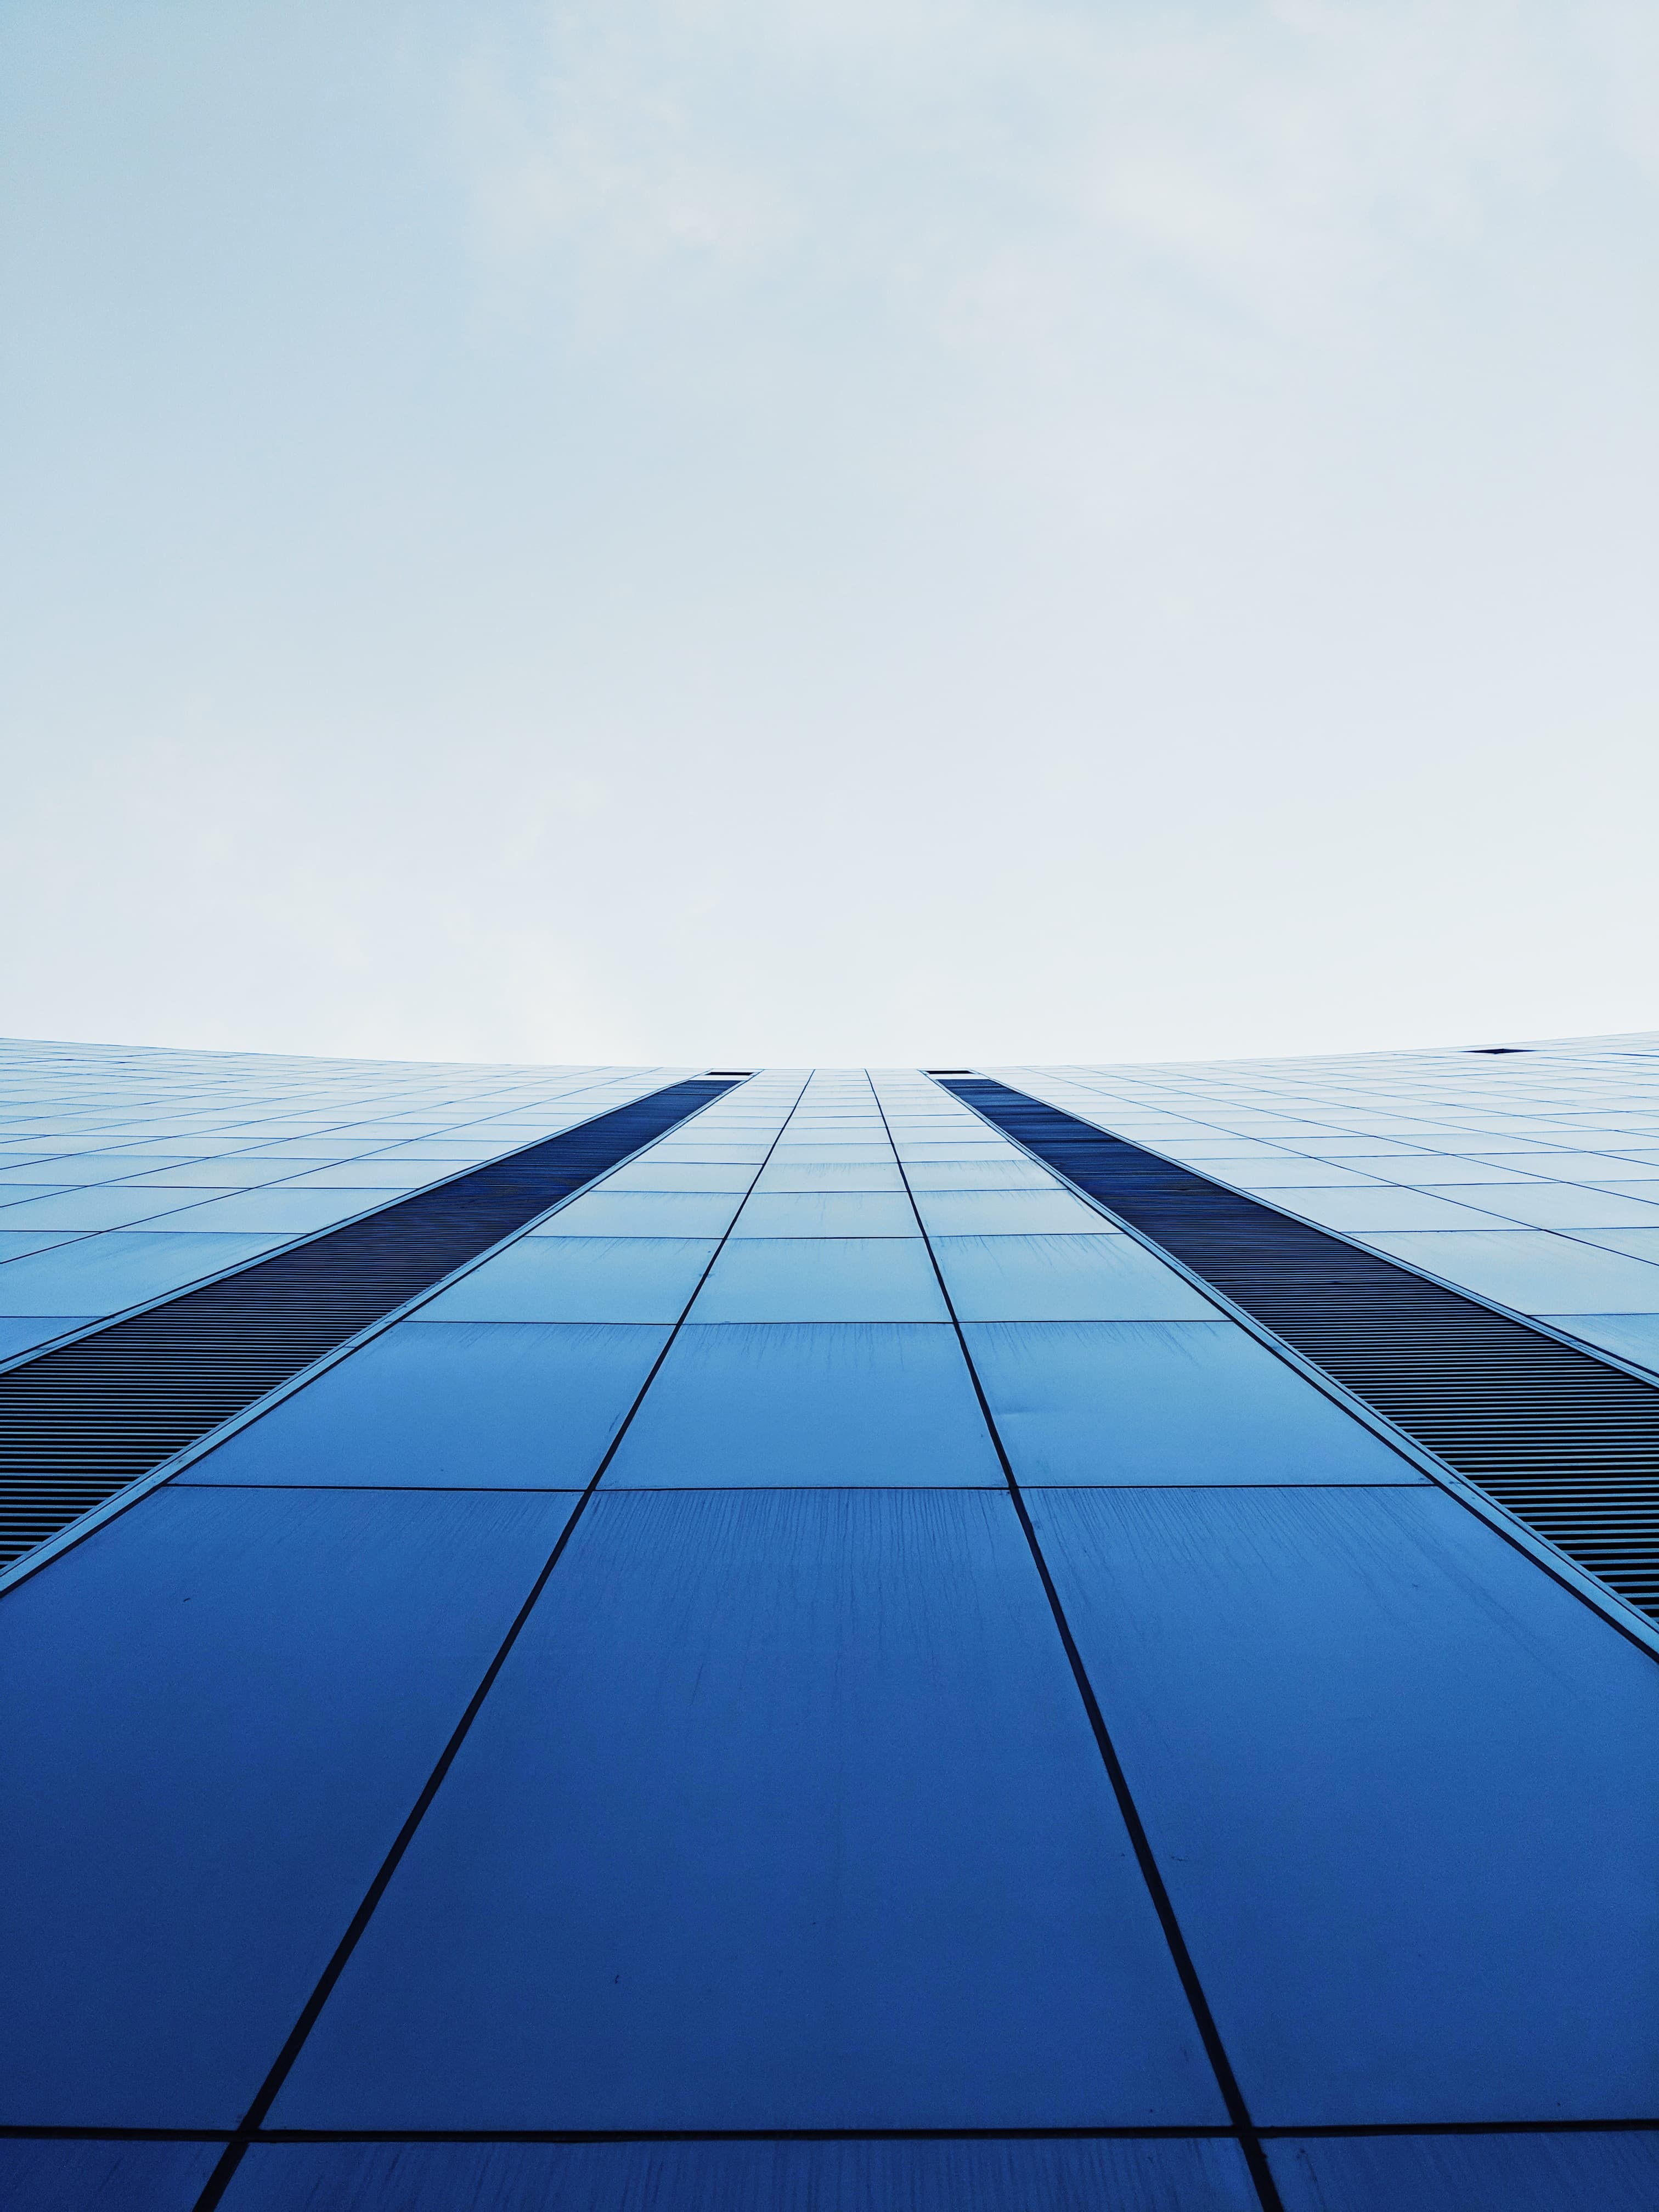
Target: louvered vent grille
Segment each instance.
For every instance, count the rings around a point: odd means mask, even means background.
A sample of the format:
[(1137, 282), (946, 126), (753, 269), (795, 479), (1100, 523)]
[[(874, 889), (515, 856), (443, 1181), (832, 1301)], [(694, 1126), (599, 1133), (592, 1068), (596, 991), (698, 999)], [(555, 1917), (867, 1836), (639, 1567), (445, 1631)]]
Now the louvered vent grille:
[(1004, 1085), (981, 1079), (955, 1079), (944, 1085), (1151, 1239), (1628, 1600), (1659, 1618), (1659, 1389), (1422, 1277)]
[(0, 1375), (0, 1566), (14, 1559), (355, 1334), (734, 1086), (702, 1078), (676, 1085), (215, 1282)]

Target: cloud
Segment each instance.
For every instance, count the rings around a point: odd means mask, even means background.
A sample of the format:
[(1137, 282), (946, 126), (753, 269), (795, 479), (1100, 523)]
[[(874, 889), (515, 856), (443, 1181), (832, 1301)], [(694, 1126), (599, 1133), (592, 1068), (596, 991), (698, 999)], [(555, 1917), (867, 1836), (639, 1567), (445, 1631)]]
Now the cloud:
[(884, 6), (757, 5), (757, 0), (637, 0), (612, 9), (556, 7), (533, 19), (523, 48), (476, 58), (469, 73), (465, 146), (485, 251), (573, 287), (606, 319), (644, 319), (690, 299), (831, 298), (891, 330), (965, 343), (975, 302), (1007, 297), (1009, 267), (1023, 268), (1043, 331), (1097, 331), (1124, 286), (1188, 289), (1198, 304), (1304, 340), (1349, 335), (1411, 277), (1419, 259), (1477, 253), (1505, 207), (1543, 198), (1586, 136), (1635, 146), (1658, 137), (1653, 88), (1638, 94), (1653, 30), (1638, 7), (1565, 9), (1508, 0), (1302, 0), (1086, 9), (1041, 0), (895, 0)]

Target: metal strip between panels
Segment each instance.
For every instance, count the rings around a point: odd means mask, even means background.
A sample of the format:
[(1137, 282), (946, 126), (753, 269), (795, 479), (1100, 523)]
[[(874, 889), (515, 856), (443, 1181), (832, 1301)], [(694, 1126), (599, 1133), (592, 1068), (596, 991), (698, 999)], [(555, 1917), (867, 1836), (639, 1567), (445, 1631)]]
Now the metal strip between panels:
[(1096, 1199), (1631, 1603), (1659, 1618), (1659, 1389), (1509, 1316), (998, 1082), (973, 1077), (945, 1079), (942, 1085)]
[(701, 1078), (675, 1085), (130, 1317), (0, 1375), (0, 1567), (9, 1564), (295, 1375), (735, 1086), (733, 1081)]

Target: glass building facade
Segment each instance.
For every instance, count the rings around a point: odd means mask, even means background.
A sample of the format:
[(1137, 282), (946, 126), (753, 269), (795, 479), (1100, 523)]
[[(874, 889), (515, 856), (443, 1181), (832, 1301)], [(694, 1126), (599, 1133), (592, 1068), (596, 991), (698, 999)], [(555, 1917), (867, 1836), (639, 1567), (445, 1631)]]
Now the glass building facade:
[[(1652, 1537), (1659, 1349), (1659, 1039), (1219, 1066), (844, 1071), (423, 1066), (13, 1044), (0, 1060), (0, 1441), (21, 1535), (1, 1587), (1, 2202), (26, 2209), (765, 2212), (1650, 2212), (1659, 2195), (1659, 1631), (1637, 1587), (1574, 1534), (1575, 1483), (1636, 1550)], [(1127, 1158), (1324, 1234), (1334, 1267), (1381, 1259), (1412, 1329), (1419, 1291), (1442, 1299), (1409, 1410), (1261, 1321), (1249, 1282), (1185, 1258), (1091, 1186), (1103, 1134)], [(1516, 1331), (1499, 1419), (1541, 1437), (1558, 1518), (1429, 1435), (1434, 1399), (1476, 1387), (1478, 1357), (1443, 1352), (1447, 1314)], [(346, 1272), (368, 1299), (270, 1388), (238, 1363), (275, 1304), (323, 1300)], [(564, 1176), (556, 1198), (525, 1169), (471, 1256), (434, 1243), (507, 1161)], [(72, 1449), (91, 1507), (28, 1523), (46, 1451)]]

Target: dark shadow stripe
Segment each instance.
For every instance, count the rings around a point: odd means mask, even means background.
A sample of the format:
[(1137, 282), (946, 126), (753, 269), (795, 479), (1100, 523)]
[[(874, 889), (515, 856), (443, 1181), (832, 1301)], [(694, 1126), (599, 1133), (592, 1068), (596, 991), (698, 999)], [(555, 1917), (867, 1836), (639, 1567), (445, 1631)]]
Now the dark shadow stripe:
[(1659, 1618), (1659, 1389), (1524, 1322), (998, 1082), (972, 1077), (945, 1079), (941, 1085), (1171, 1255), (1303, 1356), (1631, 1603)]
[(351, 1338), (736, 1086), (703, 1077), (682, 1082), (282, 1251), (0, 1374), (0, 1568), (20, 1557)]

